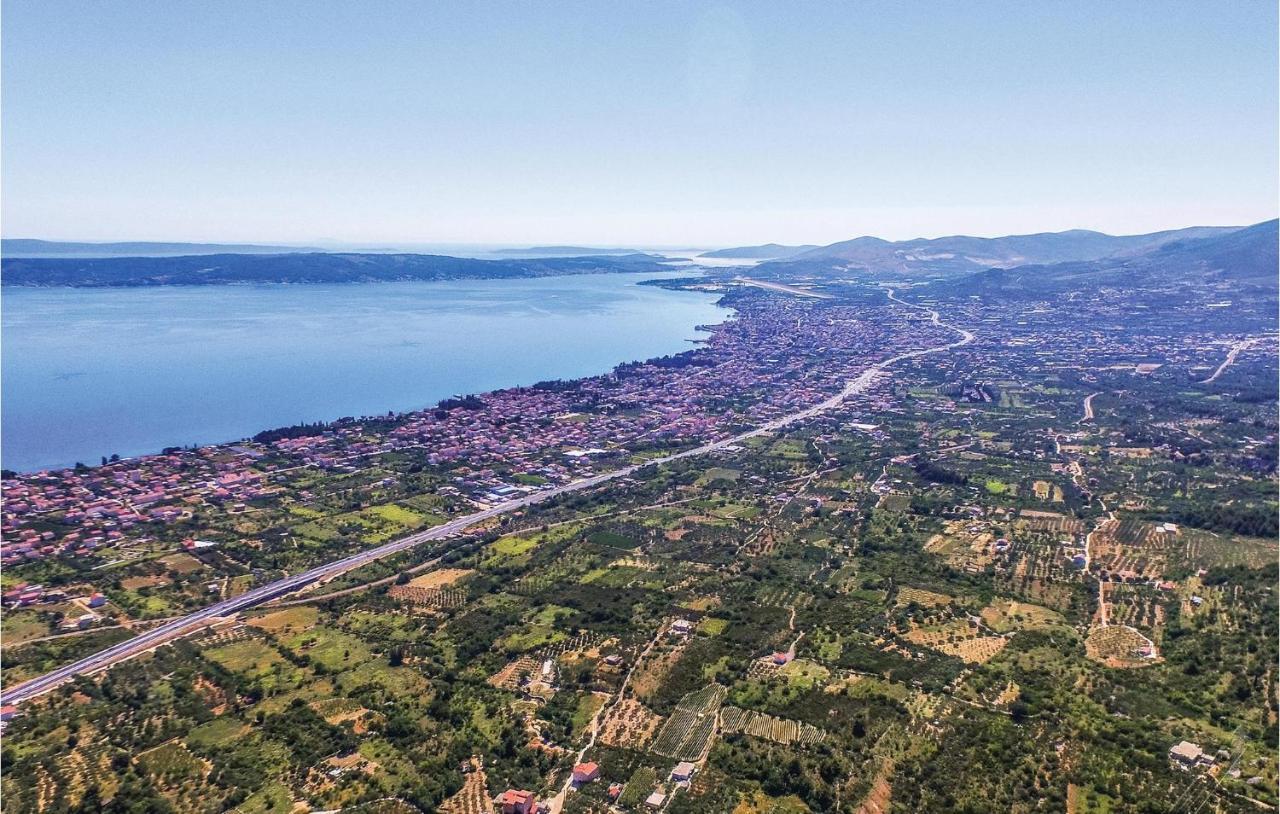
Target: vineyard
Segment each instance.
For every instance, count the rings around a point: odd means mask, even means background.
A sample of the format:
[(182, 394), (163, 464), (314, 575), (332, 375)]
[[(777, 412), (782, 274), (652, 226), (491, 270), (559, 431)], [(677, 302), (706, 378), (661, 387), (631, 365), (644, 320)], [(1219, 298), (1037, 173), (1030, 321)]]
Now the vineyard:
[(821, 743), (825, 738), (825, 732), (809, 724), (742, 709), (729, 706), (721, 710), (721, 730), (726, 733), (742, 733), (787, 745), (796, 744), (807, 746)]
[(711, 684), (704, 688), (685, 695), (662, 727), (651, 749), (654, 753), (679, 760), (697, 761), (703, 757), (715, 734), (717, 713), (727, 694), (725, 688), (717, 684)]

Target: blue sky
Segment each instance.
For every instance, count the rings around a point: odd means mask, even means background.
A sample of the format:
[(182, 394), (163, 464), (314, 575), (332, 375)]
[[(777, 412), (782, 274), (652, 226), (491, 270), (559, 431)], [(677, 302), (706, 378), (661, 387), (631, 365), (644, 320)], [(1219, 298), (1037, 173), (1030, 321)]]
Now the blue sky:
[(988, 235), (1081, 227), (1131, 233), (1195, 224), (1247, 223), (1274, 217), (1277, 210), (1277, 23), (1275, 2), (1087, 2), (643, 3), (177, 2), (6, 0), (3, 4), (3, 233), (7, 236), (88, 239), (724, 245), (773, 241), (826, 243), (867, 233), (893, 238), (963, 233)]

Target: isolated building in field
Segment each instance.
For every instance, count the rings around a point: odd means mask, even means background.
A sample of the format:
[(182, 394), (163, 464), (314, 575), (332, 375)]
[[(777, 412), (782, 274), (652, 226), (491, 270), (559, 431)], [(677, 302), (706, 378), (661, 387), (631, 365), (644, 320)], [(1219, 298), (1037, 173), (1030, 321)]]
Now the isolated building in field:
[(573, 782), (580, 784), (590, 782), (598, 778), (599, 774), (599, 767), (597, 763), (593, 762), (586, 762), (576, 765), (573, 769), (572, 774)]
[(509, 789), (501, 794), (498, 800), (501, 814), (533, 814), (536, 808), (537, 803), (534, 793), (530, 791)]
[(1210, 765), (1214, 762), (1213, 757), (1203, 751), (1199, 745), (1183, 740), (1169, 749), (1169, 758), (1172, 764), (1181, 768), (1189, 770)]

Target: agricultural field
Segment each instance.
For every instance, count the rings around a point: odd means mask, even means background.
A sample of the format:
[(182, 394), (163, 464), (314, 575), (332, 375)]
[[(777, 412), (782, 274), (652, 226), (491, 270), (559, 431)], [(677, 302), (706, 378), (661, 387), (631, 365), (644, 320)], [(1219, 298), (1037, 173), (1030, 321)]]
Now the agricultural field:
[(713, 684), (685, 695), (663, 725), (650, 748), (656, 754), (679, 760), (693, 761), (701, 759), (710, 745), (715, 733), (719, 709), (728, 692), (719, 685)]
[(824, 731), (808, 724), (792, 720), (778, 718), (765, 714), (730, 706), (721, 708), (721, 731), (727, 734), (739, 732), (786, 745), (795, 744), (807, 746), (821, 743), (827, 735)]
[(1093, 629), (1085, 640), (1086, 652), (1090, 658), (1113, 667), (1132, 667), (1145, 666), (1151, 663), (1154, 657), (1149, 650), (1151, 641), (1133, 628), (1120, 624)]
[(599, 740), (605, 745), (636, 750), (642, 750), (654, 736), (664, 719), (634, 699), (625, 698), (607, 710), (601, 722)]

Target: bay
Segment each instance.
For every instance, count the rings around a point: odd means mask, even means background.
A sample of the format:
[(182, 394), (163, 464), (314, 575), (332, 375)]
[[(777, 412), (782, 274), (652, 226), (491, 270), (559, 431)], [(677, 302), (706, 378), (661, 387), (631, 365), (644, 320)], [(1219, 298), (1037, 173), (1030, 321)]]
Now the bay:
[(326, 285), (217, 286), (102, 289), (5, 288), (0, 303), (2, 338), (0, 465), (19, 472), (97, 462), (101, 456), (150, 454), (166, 447), (238, 440), (264, 429), (300, 423), (423, 408), (449, 396), (606, 372), (618, 363), (685, 351), (699, 334), (695, 326), (723, 321), (729, 312), (715, 305), (716, 295), (639, 285), (641, 281), (680, 274), (607, 274), (528, 279)]

